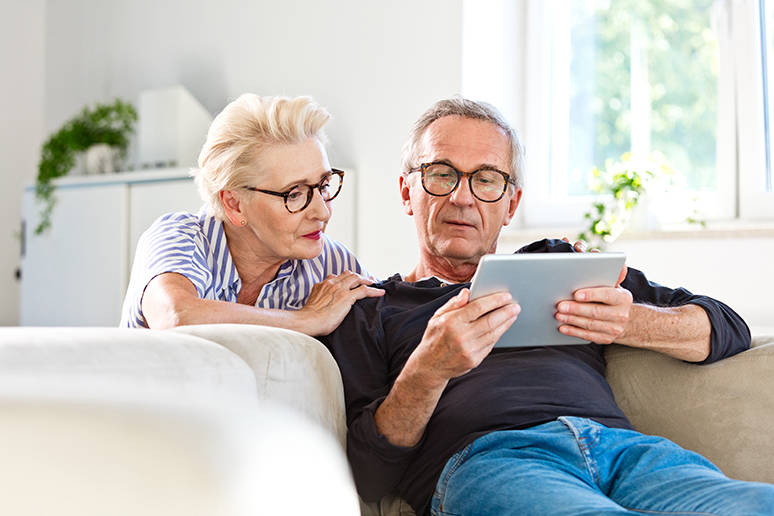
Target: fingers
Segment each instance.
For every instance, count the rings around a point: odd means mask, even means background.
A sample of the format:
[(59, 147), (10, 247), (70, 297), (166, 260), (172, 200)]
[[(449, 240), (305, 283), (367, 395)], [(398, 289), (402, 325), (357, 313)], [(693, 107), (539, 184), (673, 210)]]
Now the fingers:
[[(580, 253), (584, 253), (586, 252), (588, 247), (586, 241), (580, 239), (573, 244), (573, 248), (576, 252)], [(561, 240), (567, 243), (571, 243), (568, 237), (562, 237), (562, 239)]]
[(440, 315), (446, 313), (448, 313), (466, 306), (469, 300), (469, 289), (463, 288), (458, 294), (453, 297), (438, 309), (435, 313), (435, 315)]
[(487, 296), (468, 302), (469, 291), (464, 289), (439, 308), (430, 320), (420, 345), (417, 349), (419, 366), (429, 374), (445, 380), (462, 375), (479, 365), (487, 355), (500, 337), (516, 319), (521, 307), (513, 302), (509, 293), (500, 293)]
[(463, 289), (460, 293), (451, 299), (437, 311), (434, 317), (443, 317), (442, 325), (449, 328), (451, 333), (462, 336), (462, 340), (472, 341), (483, 338), (486, 342), (482, 345), (491, 347), (516, 319), (521, 310), (520, 306), (512, 301), (511, 294), (504, 292), (485, 296), (469, 302), (469, 289)]
[(373, 278), (358, 274), (351, 271), (345, 271), (337, 275), (333, 274), (328, 275), (323, 281), (336, 285), (353, 289), (361, 285), (370, 285), (378, 282)]
[(623, 333), (628, 323), (632, 302), (631, 293), (625, 289), (620, 288), (600, 288), (579, 290), (575, 295), (575, 301), (563, 301), (559, 303), (556, 318), (561, 322), (560, 331), (565, 334), (570, 335), (601, 344), (608, 344), (614, 342), (617, 337)]
[(579, 302), (592, 303), (601, 303), (609, 305), (613, 305), (621, 303), (631, 302), (631, 293), (627, 290), (620, 287), (600, 287), (596, 288), (580, 289), (574, 293), (575, 300)]
[(370, 287), (366, 285), (362, 285), (358, 287), (347, 291), (347, 295), (348, 295), (354, 304), (354, 301), (368, 297), (381, 297), (385, 295), (386, 291), (382, 289), (374, 288)]

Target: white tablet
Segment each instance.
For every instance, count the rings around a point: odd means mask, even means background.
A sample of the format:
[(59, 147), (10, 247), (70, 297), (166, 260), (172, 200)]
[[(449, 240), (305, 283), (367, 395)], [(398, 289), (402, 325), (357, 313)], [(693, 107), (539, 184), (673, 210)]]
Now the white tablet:
[(560, 323), (555, 319), (559, 301), (572, 299), (574, 292), (582, 288), (615, 286), (626, 259), (625, 253), (537, 253), (502, 255), (489, 254), (482, 258), (471, 284), (471, 299), (507, 290), (521, 307), (521, 311), (513, 325), (502, 336), (494, 347), (517, 347), (588, 344), (584, 340), (562, 334), (558, 329)]

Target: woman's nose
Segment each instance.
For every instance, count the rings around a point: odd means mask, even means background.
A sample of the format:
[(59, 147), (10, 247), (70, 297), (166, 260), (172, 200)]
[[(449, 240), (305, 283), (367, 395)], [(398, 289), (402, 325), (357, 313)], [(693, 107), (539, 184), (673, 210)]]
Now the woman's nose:
[(332, 212), (329, 204), (325, 201), (320, 193), (316, 188), (311, 191), (312, 199), (307, 210), (310, 211), (310, 215), (325, 222), (329, 220)]

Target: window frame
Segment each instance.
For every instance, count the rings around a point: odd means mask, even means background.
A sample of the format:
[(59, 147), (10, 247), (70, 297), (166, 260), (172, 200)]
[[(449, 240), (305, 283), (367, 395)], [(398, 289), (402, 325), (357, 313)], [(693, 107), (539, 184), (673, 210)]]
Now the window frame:
[[(767, 124), (767, 118), (772, 114), (767, 112), (768, 94), (765, 90), (764, 72), (769, 63), (764, 63), (766, 38), (764, 31), (765, 23), (765, 0), (732, 0), (732, 32), (734, 37), (733, 44), (737, 50), (735, 63), (737, 114), (737, 128), (739, 199), (739, 219), (747, 220), (774, 219), (774, 191), (766, 189), (767, 176), (771, 177), (770, 146)], [(771, 75), (774, 70), (768, 69), (769, 81), (773, 79)]]

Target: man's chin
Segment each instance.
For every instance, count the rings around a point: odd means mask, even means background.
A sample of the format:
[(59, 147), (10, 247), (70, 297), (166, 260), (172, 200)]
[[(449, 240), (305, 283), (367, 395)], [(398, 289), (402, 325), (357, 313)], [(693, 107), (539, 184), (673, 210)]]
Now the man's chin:
[(464, 239), (456, 238), (447, 240), (436, 247), (441, 257), (447, 260), (462, 263), (468, 263), (477, 264), (486, 252), (482, 250), (480, 246), (472, 245), (470, 241)]

